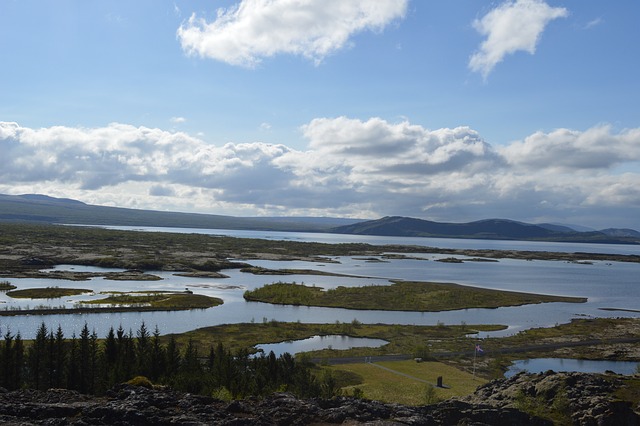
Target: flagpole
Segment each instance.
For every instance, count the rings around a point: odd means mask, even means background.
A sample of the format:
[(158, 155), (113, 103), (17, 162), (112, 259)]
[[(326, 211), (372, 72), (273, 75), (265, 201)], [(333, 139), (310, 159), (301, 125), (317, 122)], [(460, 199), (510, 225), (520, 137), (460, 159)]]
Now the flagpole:
[(473, 367), (473, 380), (475, 380), (476, 366), (477, 347), (477, 346), (478, 345), (474, 346), (474, 350)]

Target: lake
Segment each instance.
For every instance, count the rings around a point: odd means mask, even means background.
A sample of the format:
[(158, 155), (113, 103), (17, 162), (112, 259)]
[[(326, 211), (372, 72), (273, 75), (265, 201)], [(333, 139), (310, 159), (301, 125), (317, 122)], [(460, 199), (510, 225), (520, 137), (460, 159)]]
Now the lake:
[[(479, 337), (509, 335), (528, 328), (553, 326), (577, 318), (604, 317), (639, 317), (640, 313), (620, 310), (602, 310), (602, 308), (637, 310), (640, 305), (640, 264), (632, 263), (595, 261), (591, 264), (579, 264), (560, 261), (531, 261), (512, 259), (501, 259), (497, 262), (442, 263), (434, 260), (446, 256), (430, 253), (410, 253), (415, 259), (399, 259), (371, 262), (359, 257), (332, 257), (337, 263), (290, 261), (245, 260), (254, 265), (274, 269), (287, 268), (313, 269), (351, 275), (350, 277), (313, 276), (305, 275), (265, 276), (243, 273), (236, 269), (223, 271), (230, 278), (216, 279), (178, 277), (169, 272), (149, 271), (164, 279), (150, 282), (124, 281), (111, 281), (100, 278), (82, 282), (34, 279), (8, 279), (20, 288), (55, 286), (64, 287), (89, 288), (95, 291), (169, 290), (180, 291), (187, 287), (196, 293), (219, 297), (225, 301), (222, 306), (201, 310), (169, 312), (74, 314), (42, 316), (0, 317), (0, 333), (21, 331), (23, 338), (32, 338), (42, 321), (54, 328), (61, 325), (66, 335), (77, 334), (86, 322), (101, 337), (105, 336), (110, 326), (135, 330), (144, 322), (150, 330), (157, 326), (162, 334), (177, 333), (218, 324), (271, 320), (316, 323), (350, 322), (355, 319), (363, 323), (434, 325), (440, 322), (447, 324), (506, 324), (508, 328), (500, 332), (484, 333)], [(553, 303), (494, 309), (472, 309), (444, 312), (424, 312), (355, 311), (345, 309), (281, 306), (245, 301), (242, 296), (244, 291), (277, 281), (295, 282), (327, 288), (376, 284), (389, 284), (391, 279), (450, 282), (495, 289), (583, 297), (589, 298), (587, 304)], [(127, 229), (162, 232), (202, 232), (207, 234), (279, 240), (316, 241), (331, 243), (350, 242), (366, 242), (372, 244), (398, 244), (450, 248), (472, 248), (630, 254), (639, 254), (639, 246), (509, 241), (354, 236), (350, 235), (253, 231), (205, 230), (167, 228), (135, 228)], [(0, 293), (0, 309), (42, 305), (73, 307), (78, 301), (101, 297), (97, 294), (76, 296), (50, 300), (17, 300)], [(59, 265), (55, 269), (100, 270), (72, 265)]]
[(532, 373), (542, 373), (551, 370), (559, 372), (603, 373), (607, 371), (612, 371), (618, 374), (631, 375), (636, 372), (640, 364), (636, 362), (624, 361), (594, 360), (567, 359), (559, 358), (534, 358), (536, 359), (519, 360), (514, 362), (510, 368), (505, 373), (505, 377), (511, 377), (521, 372), (526, 371)]
[(295, 354), (297, 353), (323, 349), (330, 349), (341, 350), (360, 347), (379, 347), (389, 343), (383, 339), (361, 338), (339, 335), (329, 335), (325, 336), (314, 336), (310, 338), (278, 343), (256, 345), (257, 349), (262, 351), (268, 355), (272, 350), (277, 357), (285, 353)]

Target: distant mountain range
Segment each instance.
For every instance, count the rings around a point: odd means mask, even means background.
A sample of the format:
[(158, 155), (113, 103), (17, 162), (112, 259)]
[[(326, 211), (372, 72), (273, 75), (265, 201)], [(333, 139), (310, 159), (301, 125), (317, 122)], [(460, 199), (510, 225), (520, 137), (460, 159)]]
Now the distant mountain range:
[(175, 227), (216, 229), (261, 230), (310, 232), (324, 232), (334, 227), (356, 223), (361, 220), (336, 218), (308, 217), (237, 217), (231, 216), (132, 209), (91, 205), (75, 200), (36, 194), (16, 195), (0, 195), (0, 221), (21, 221), (47, 223), (94, 225)]
[(503, 219), (491, 219), (465, 223), (446, 223), (396, 216), (372, 220), (313, 217), (240, 217), (204, 214), (154, 211), (91, 205), (75, 200), (36, 194), (16, 195), (0, 195), (0, 221), (52, 223), (67, 224), (124, 226), (144, 226), (279, 231), (304, 232), (328, 232), (346, 234), (392, 236), (489, 239), (583, 242), (640, 244), (640, 232), (630, 229), (609, 228), (598, 231), (578, 231), (586, 228), (554, 224), (531, 224)]
[(532, 224), (502, 219), (491, 219), (465, 223), (444, 223), (404, 217), (392, 216), (333, 228), (330, 232), (349, 234), (390, 236), (491, 239), (555, 241), (610, 243), (628, 243), (635, 244), (640, 243), (640, 233), (630, 229), (617, 229), (611, 228), (598, 231), (581, 232), (567, 226), (552, 224)]

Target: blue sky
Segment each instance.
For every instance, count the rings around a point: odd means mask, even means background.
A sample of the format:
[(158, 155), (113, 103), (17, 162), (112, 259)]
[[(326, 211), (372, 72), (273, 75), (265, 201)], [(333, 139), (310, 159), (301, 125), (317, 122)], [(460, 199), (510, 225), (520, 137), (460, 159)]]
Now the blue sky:
[(514, 1), (316, 0), (173, 1), (153, 0), (111, 2), (0, 0), (0, 167), (0, 194), (43, 193), (102, 205), (236, 215), (309, 215), (369, 218), (400, 215), (455, 222), (497, 217), (534, 222), (574, 223), (594, 227), (640, 227), (640, 135), (639, 30), (640, 3), (634, 0)]

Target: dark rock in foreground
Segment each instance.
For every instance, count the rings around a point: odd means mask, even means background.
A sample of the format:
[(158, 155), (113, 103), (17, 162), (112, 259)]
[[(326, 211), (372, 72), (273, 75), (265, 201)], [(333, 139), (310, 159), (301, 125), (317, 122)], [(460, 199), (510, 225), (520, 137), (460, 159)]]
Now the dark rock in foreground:
[(264, 399), (248, 399), (228, 403), (210, 398), (177, 392), (167, 389), (151, 389), (126, 385), (116, 387), (103, 397), (93, 397), (66, 390), (54, 389), (45, 392), (29, 390), (0, 393), (0, 423), (6, 425), (200, 425), (209, 424), (232, 425), (312, 425), (343, 424), (392, 425), (396, 424), (417, 425), (546, 425), (552, 422), (525, 413), (518, 408), (526, 398), (532, 398), (544, 406), (557, 407), (557, 400), (561, 395), (566, 416), (573, 424), (596, 425), (631, 425), (640, 424), (638, 415), (629, 403), (616, 400), (611, 394), (621, 383), (619, 376), (606, 376), (572, 373), (554, 373), (539, 375), (518, 375), (513, 378), (494, 381), (479, 388), (476, 393), (462, 400), (450, 400), (429, 406), (411, 407), (352, 398), (318, 399), (301, 400), (285, 393), (276, 394)]

